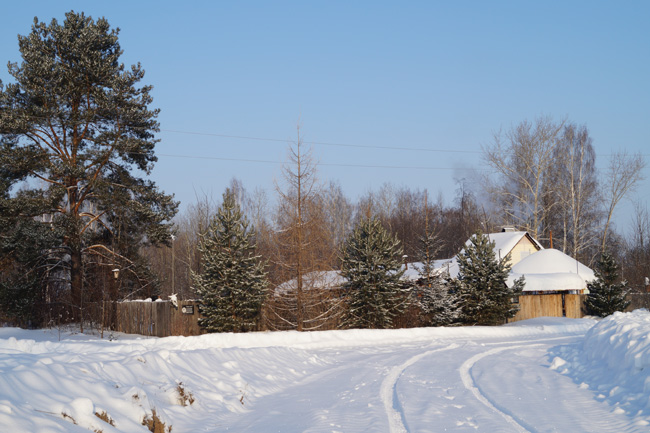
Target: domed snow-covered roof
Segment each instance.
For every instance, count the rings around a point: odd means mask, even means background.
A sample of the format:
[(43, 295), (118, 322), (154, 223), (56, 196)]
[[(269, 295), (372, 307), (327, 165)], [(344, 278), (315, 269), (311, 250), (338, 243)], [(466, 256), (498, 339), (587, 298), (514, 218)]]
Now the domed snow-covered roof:
[(524, 291), (554, 291), (581, 290), (586, 289), (586, 284), (596, 278), (593, 270), (556, 249), (545, 249), (536, 252), (525, 258), (511, 268), (511, 272), (508, 282), (509, 284), (522, 276), (526, 277)]

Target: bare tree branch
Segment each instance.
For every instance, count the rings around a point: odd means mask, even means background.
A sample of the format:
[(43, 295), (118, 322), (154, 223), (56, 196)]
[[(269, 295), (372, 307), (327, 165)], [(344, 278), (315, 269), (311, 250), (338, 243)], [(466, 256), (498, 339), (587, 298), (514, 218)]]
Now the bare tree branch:
[(603, 193), (605, 201), (607, 216), (602, 239), (601, 250), (605, 252), (609, 226), (615, 209), (621, 200), (636, 189), (637, 185), (645, 179), (643, 172), (646, 162), (641, 154), (631, 154), (624, 151), (616, 153), (611, 156), (607, 173), (605, 180)]

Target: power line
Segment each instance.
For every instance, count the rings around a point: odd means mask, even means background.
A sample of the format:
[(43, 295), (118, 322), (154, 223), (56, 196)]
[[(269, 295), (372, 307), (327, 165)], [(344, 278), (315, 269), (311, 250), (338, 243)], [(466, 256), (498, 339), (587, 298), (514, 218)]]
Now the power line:
[[(483, 151), (473, 150), (438, 149), (411, 147), (386, 146), (343, 143), (324, 142), (318, 141), (303, 141), (304, 144), (308, 144), (354, 148), (375, 149), (405, 151), (445, 153), (480, 154)], [(291, 140), (274, 138), (236, 135), (190, 131), (161, 128), (157, 131), (190, 135), (207, 136), (226, 138), (231, 138), (245, 140), (263, 141), (287, 143)], [(44, 116), (38, 116), (28, 115), (27, 118), (46, 120), (50, 118)], [(598, 156), (602, 156), (606, 157), (613, 156), (613, 154), (595, 154)], [(637, 153), (640, 155), (649, 158), (650, 154), (644, 153)], [(84, 123), (83, 119), (78, 121), (69, 123)], [(258, 161), (261, 162), (267, 162), (278, 163), (274, 161)], [(190, 157), (180, 155), (177, 157)], [(403, 167), (407, 169), (413, 167)], [(439, 168), (443, 170), (449, 168)], [(389, 169), (393, 166), (387, 166)]]
[[(334, 167), (359, 168), (399, 169), (428, 170), (465, 170), (482, 171), (497, 172), (492, 168), (468, 167), (441, 167), (419, 166), (378, 165), (364, 164), (330, 163), (323, 163), (317, 162), (315, 166)], [(269, 164), (275, 164), (279, 165), (286, 164), (286, 161), (280, 161), (242, 158), (234, 158), (207, 156), (158, 153), (156, 151), (155, 156), (159, 156), (171, 158), (196, 159), (205, 160), (214, 160), (238, 162), (247, 162)], [(602, 172), (607, 170), (607, 168), (600, 168), (596, 167), (596, 171)]]
[[(409, 147), (386, 146), (338, 143), (315, 141), (304, 141), (303, 144), (323, 145), (330, 146), (375, 149), (392, 150), (409, 151), (432, 152), (461, 153), (471, 153), (475, 154), (482, 153), (479, 151), (446, 149), (415, 148)], [(287, 143), (290, 140), (260, 137), (245, 136), (211, 133), (165, 129), (160, 129), (160, 131), (167, 132), (191, 135), (208, 136), (249, 140), (277, 142)]]
[[(345, 167), (352, 168), (372, 168), (395, 169), (433, 170), (455, 170), (458, 168), (440, 167), (416, 166), (401, 166), (381, 165), (359, 164), (320, 163), (316, 163), (317, 166)], [(156, 156), (175, 158), (177, 158), (211, 160), (232, 161), (237, 162), (249, 162), (271, 164), (286, 164), (282, 161), (262, 160), (256, 159), (233, 158), (204, 156), (184, 155), (160, 153), (156, 153)], [(475, 170), (483, 170), (481, 169), (471, 168)]]
[(218, 157), (206, 156), (184, 155), (171, 154), (159, 153), (154, 154), (160, 156), (176, 158), (195, 159), (200, 159), (221, 160), (225, 161), (248, 162), (263, 163), (278, 164), (282, 164), (284, 163), (279, 161), (265, 160), (250, 159), (236, 158), (232, 158)]
[[(303, 141), (304, 144), (344, 147), (352, 148), (373, 149), (391, 150), (417, 152), (447, 153), (478, 154), (482, 151), (450, 149), (437, 149), (414, 147), (386, 146), (343, 143), (324, 142), (320, 141)], [(285, 143), (290, 142), (290, 140), (273, 138), (236, 135), (190, 131), (186, 131), (173, 129), (160, 128), (159, 131), (189, 135), (206, 136), (225, 138), (229, 138), (245, 140), (262, 141)], [(48, 117), (42, 116), (25, 116), (33, 119), (48, 120)], [(78, 120), (69, 124), (84, 124), (85, 120)]]

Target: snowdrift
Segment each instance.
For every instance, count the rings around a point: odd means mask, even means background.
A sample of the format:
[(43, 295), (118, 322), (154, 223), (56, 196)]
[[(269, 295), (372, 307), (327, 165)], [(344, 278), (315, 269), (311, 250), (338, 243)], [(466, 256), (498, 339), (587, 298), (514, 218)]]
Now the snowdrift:
[(598, 399), (606, 401), (618, 410), (631, 416), (650, 415), (650, 313), (646, 310), (636, 310), (630, 313), (616, 313), (602, 320), (587, 332), (581, 345), (575, 346), (561, 346), (552, 351), (552, 368), (570, 376), (581, 386), (594, 390)]

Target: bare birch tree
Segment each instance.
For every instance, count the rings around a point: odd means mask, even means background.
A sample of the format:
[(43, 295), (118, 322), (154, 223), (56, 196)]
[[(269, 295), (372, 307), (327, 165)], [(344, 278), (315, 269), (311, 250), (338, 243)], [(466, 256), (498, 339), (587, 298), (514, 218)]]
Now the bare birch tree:
[(546, 205), (551, 211), (548, 216), (546, 226), (553, 231), (562, 251), (577, 259), (584, 252), (590, 247), (597, 245), (598, 241), (598, 232), (596, 228), (599, 224), (600, 213), (599, 206), (598, 185), (595, 166), (596, 157), (591, 138), (586, 127), (573, 124), (566, 124), (554, 153), (554, 163), (549, 169), (545, 182), (546, 198)]
[(603, 186), (603, 194), (605, 202), (606, 220), (602, 236), (601, 251), (605, 251), (606, 247), (606, 243), (612, 217), (615, 209), (622, 199), (635, 190), (639, 183), (646, 179), (643, 171), (646, 165), (646, 162), (641, 154), (632, 154), (622, 151), (613, 154), (610, 159), (609, 165)]
[[(626, 242), (626, 250), (624, 259), (621, 261), (623, 270), (623, 277), (629, 281), (631, 289), (635, 292), (644, 294), (650, 285), (650, 214), (646, 203), (642, 204), (637, 201), (634, 206), (634, 212), (632, 226), (632, 231)], [(646, 299), (646, 305), (635, 305), (635, 307), (650, 307), (650, 299)]]
[(358, 200), (356, 215), (356, 219), (367, 218), (371, 215), (380, 219), (385, 226), (390, 229), (389, 224), (389, 220), (395, 209), (397, 199), (397, 195), (394, 186), (389, 183), (385, 183), (376, 191), (369, 190)]
[(338, 250), (353, 229), (353, 220), (354, 206), (344, 194), (339, 183), (334, 182), (330, 182), (328, 187), (324, 188), (322, 196), (323, 210), (331, 244), (332, 250)]
[(484, 161), (497, 173), (498, 179), (493, 182), (486, 178), (486, 185), (493, 200), (502, 213), (503, 223), (513, 224), (529, 232), (534, 238), (538, 238), (544, 231), (543, 223), (549, 210), (544, 204), (544, 177), (553, 162), (553, 152), (558, 143), (558, 138), (564, 125), (564, 121), (556, 122), (546, 116), (540, 116), (532, 123), (526, 120), (504, 133), (499, 132), (494, 135), (492, 144), (484, 147)]

